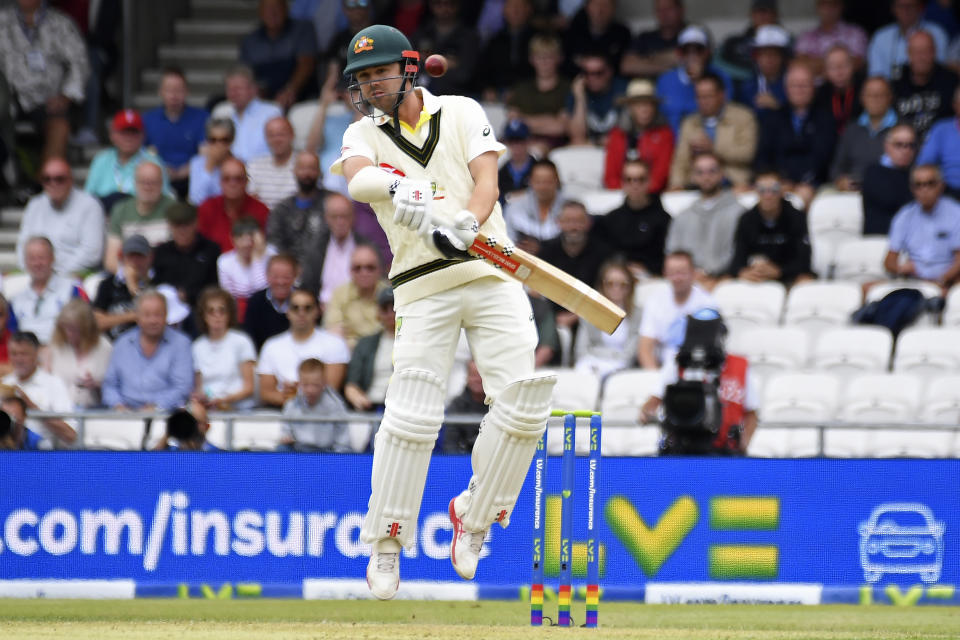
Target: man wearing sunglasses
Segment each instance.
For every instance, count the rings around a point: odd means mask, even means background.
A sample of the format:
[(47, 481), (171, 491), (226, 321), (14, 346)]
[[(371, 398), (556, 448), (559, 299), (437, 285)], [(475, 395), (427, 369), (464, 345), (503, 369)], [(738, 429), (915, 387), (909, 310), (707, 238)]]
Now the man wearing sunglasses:
[(53, 243), (56, 258), (53, 271), (64, 275), (80, 273), (97, 267), (101, 260), (103, 251), (104, 217), (102, 207), (96, 198), (75, 187), (71, 170), (66, 161), (60, 158), (51, 158), (44, 163), (41, 173), (43, 193), (31, 198), (26, 207), (19, 231), (17, 246), (18, 263), (21, 269), (25, 268), (24, 249), (27, 238), (40, 235), (45, 236)]

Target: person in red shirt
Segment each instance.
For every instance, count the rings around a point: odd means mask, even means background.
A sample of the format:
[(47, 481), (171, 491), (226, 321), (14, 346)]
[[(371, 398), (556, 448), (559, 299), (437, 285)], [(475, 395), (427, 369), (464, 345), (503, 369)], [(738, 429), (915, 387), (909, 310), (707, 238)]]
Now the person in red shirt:
[(244, 217), (253, 217), (264, 232), (270, 209), (263, 203), (246, 192), (248, 179), (244, 164), (236, 158), (229, 158), (222, 163), (220, 178), (222, 195), (211, 197), (204, 201), (197, 210), (197, 231), (205, 237), (219, 244), (223, 253), (233, 250), (232, 229), (233, 223)]
[(624, 96), (618, 101), (625, 106), (629, 115), (629, 128), (625, 130), (617, 126), (610, 131), (606, 147), (604, 186), (608, 189), (620, 189), (622, 185), (622, 170), (626, 159), (641, 159), (650, 167), (649, 193), (660, 194), (666, 188), (674, 146), (674, 137), (670, 127), (659, 118), (658, 101), (653, 83), (645, 79), (638, 79), (630, 82)]

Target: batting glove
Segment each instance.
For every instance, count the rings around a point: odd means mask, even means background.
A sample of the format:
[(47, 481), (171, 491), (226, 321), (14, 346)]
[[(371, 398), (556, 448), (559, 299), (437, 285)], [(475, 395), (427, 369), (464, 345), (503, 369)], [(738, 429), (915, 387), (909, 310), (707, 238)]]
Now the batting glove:
[(468, 210), (460, 210), (454, 217), (454, 224), (451, 230), (461, 241), (466, 247), (470, 247), (473, 243), (479, 231), (479, 226), (476, 218), (473, 213)]
[(431, 229), (430, 214), (433, 197), (431, 181), (410, 179), (405, 178), (398, 182), (393, 198), (395, 209), (394, 222), (399, 225), (415, 231), (422, 235), (427, 235)]
[(461, 239), (458, 234), (460, 232), (446, 227), (437, 227), (432, 230), (430, 237), (435, 246), (445, 257), (453, 259), (466, 259), (470, 257), (467, 251), (467, 246)]

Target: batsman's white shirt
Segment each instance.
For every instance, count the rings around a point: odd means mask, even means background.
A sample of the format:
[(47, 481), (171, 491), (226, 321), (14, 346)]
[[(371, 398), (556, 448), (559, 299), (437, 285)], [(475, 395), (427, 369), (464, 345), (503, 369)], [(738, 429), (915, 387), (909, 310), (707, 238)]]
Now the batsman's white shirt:
[[(464, 328), (487, 395), (494, 398), (510, 380), (530, 375), (534, 368), (533, 352), (538, 339), (529, 302), (520, 285), (483, 260), (449, 261), (415, 231), (395, 225), (393, 200), (386, 199), (370, 203), (387, 235), (394, 257), (390, 274), (394, 287), (397, 327), (394, 357), (395, 369), (426, 368), (446, 380), (460, 332)], [(435, 96), (422, 88), (417, 88), (424, 102), (420, 122), (414, 130), (402, 124), (399, 138), (395, 133), (391, 116), (382, 115), (375, 119), (367, 116), (352, 124), (344, 134), (340, 158), (331, 166), (331, 173), (342, 174), (342, 163), (349, 157), (363, 156), (379, 166), (398, 171), (410, 178), (428, 180), (434, 183), (433, 215), (452, 222), (454, 215), (465, 208), (476, 186), (467, 164), (489, 150), (501, 155), (506, 148), (498, 141), (482, 107), (472, 99), (459, 96)], [(488, 236), (507, 238), (501, 207), (498, 203), (480, 229)]]
[[(384, 115), (377, 118), (364, 117), (350, 125), (344, 134), (341, 155), (329, 169), (335, 174), (342, 174), (342, 164), (347, 158), (361, 156), (371, 160), (375, 165), (398, 171), (410, 178), (434, 182), (434, 198), (432, 209), (434, 216), (452, 222), (454, 215), (465, 208), (473, 192), (474, 182), (467, 163), (485, 152), (493, 151), (500, 155), (506, 148), (499, 142), (481, 106), (470, 98), (459, 96), (434, 96), (423, 88), (417, 88), (424, 102), (420, 124), (414, 130), (402, 124), (400, 138), (396, 137), (391, 117)], [(498, 270), (481, 260), (472, 260), (454, 264), (412, 230), (399, 226), (393, 222), (394, 206), (390, 198), (370, 203), (386, 234), (394, 256), (389, 277), (394, 281), (396, 305), (400, 305), (465, 283), (480, 277), (495, 275), (507, 280)], [(480, 229), (488, 236), (507, 238), (507, 232), (500, 206), (496, 204), (491, 215)]]

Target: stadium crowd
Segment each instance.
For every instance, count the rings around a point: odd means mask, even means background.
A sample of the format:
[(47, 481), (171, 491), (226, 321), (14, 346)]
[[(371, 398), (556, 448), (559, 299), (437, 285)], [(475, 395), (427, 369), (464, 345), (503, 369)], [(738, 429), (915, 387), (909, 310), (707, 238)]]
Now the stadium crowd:
[[(536, 359), (541, 367), (566, 361), (602, 377), (627, 367), (659, 368), (675, 321), (698, 308), (717, 305), (710, 292), (725, 279), (793, 284), (825, 276), (812, 263), (807, 210), (820, 194), (862, 193), (864, 234), (889, 235), (888, 274), (935, 282), (946, 293), (960, 272), (960, 121), (960, 31), (951, 2), (816, 0), (817, 27), (805, 33), (791, 33), (780, 24), (776, 0), (750, 0), (742, 31), (717, 44), (705, 27), (687, 22), (682, 0), (654, 0), (655, 28), (635, 34), (617, 19), (617, 0), (539, 1), (341, 0), (335, 20), (308, 1), (260, 0), (258, 27), (240, 41), (239, 63), (224, 76), (224, 102), (208, 110), (188, 104), (189, 86), (183, 69), (165, 68), (159, 84), (160, 106), (144, 113), (123, 108), (109, 120), (109, 146), (97, 153), (81, 186), (65, 159), (72, 122), (86, 136), (97, 135), (86, 113), (108, 70), (94, 25), (74, 21), (85, 2), (18, 0), (0, 11), (0, 124), (8, 112), (35, 123), (44, 137), (41, 191), (27, 202), (16, 249), (28, 286), (1, 305), (7, 317), (0, 352), (3, 381), (29, 409), (232, 410), (272, 407), (291, 417), (286, 449), (346, 451), (341, 431), (306, 429), (291, 419), (308, 414), (334, 417), (382, 408), (394, 331), (389, 248), (369, 206), (349, 200), (343, 180), (324, 171), (339, 152), (343, 130), (359, 116), (340, 71), (351, 34), (376, 21), (397, 26), (423, 55), (444, 53), (450, 70), (441, 78), (420, 74), (419, 83), (433, 94), (465, 94), (506, 111), (506, 125), (498, 133), (508, 150), (499, 175), (504, 216), (514, 243), (594, 286), (629, 312), (611, 337), (530, 292), (541, 340)], [(563, 183), (554, 151), (572, 146), (603, 148), (602, 188), (622, 194), (608, 212), (590, 210), (575, 187)], [(67, 422), (27, 420), (28, 442), (70, 447), (77, 435)], [(453, 408), (482, 409), (476, 371), (465, 363), (465, 387), (452, 390)], [(632, 296), (638, 283), (664, 277), (670, 286), (638, 312)], [(297, 148), (291, 106), (314, 104), (303, 148)], [(667, 213), (662, 200), (675, 190), (696, 192), (684, 211)], [(444, 449), (466, 451), (474, 434), (452, 430)], [(11, 136), (3, 129), (0, 159), (13, 152)], [(575, 335), (565, 358), (557, 330)], [(755, 205), (742, 205), (746, 192), (756, 192)]]

